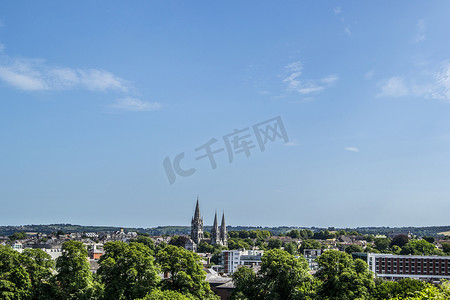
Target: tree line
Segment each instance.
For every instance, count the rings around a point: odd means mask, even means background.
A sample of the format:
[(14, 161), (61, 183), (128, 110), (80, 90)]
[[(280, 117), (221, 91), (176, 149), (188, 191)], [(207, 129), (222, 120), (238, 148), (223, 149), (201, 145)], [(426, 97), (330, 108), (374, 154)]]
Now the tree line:
[[(88, 253), (83, 243), (76, 241), (67, 241), (62, 246), (62, 255), (53, 261), (47, 253), (39, 249), (26, 249), (21, 253), (14, 250), (9, 246), (0, 246), (0, 299), (13, 300), (43, 299), (48, 300), (84, 299), (101, 300), (143, 299), (147, 300), (166, 299), (219, 299), (210, 289), (209, 284), (205, 281), (206, 275), (198, 255), (181, 247), (165, 244), (155, 247), (152, 240), (146, 237), (140, 237), (134, 241), (127, 243), (120, 241), (109, 242), (104, 245), (105, 252), (99, 261), (99, 268), (96, 274), (91, 273)], [(160, 274), (168, 274), (168, 279), (162, 279)]]

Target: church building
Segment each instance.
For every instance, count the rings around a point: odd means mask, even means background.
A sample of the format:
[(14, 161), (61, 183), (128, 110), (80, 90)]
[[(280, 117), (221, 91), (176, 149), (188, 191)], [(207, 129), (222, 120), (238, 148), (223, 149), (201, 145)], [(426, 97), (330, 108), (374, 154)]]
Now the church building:
[[(207, 242), (209, 239), (204, 239), (203, 228), (203, 219), (200, 214), (199, 202), (197, 197), (197, 201), (195, 210), (194, 215), (191, 222), (191, 235), (190, 237), (194, 245), (190, 245), (189, 249), (190, 248), (195, 251), (200, 243), (203, 241)], [(210, 240), (210, 245), (214, 245), (218, 244), (227, 247), (228, 243), (227, 233), (224, 212), (222, 216), (221, 227), (218, 226), (217, 215), (216, 211)]]

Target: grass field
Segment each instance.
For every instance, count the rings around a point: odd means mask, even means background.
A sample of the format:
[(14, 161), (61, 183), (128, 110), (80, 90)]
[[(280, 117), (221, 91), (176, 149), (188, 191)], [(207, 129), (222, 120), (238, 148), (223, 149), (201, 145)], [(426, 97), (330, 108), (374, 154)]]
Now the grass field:
[(445, 231), (447, 232), (439, 232), (438, 235), (441, 235), (450, 236), (450, 231)]

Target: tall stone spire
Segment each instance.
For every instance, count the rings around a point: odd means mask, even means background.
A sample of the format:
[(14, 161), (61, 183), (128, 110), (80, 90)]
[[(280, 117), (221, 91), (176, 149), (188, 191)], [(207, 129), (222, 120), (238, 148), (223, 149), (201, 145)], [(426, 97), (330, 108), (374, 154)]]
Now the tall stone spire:
[(224, 212), (223, 212), (221, 225), (220, 230), (220, 237), (221, 243), (223, 246), (227, 246), (227, 232), (226, 228)]
[(194, 216), (191, 222), (191, 238), (198, 246), (200, 243), (202, 239), (203, 241), (203, 220), (200, 215), (199, 202), (198, 198), (197, 196), (197, 201)]
[(195, 211), (194, 216), (194, 220), (196, 220), (200, 219), (200, 214), (199, 203), (198, 196), (197, 199)]
[(221, 241), (220, 236), (221, 236), (219, 231), (217, 217), (217, 212), (216, 210), (215, 214), (213, 226), (211, 234), (211, 244), (215, 245), (216, 244), (220, 244)]

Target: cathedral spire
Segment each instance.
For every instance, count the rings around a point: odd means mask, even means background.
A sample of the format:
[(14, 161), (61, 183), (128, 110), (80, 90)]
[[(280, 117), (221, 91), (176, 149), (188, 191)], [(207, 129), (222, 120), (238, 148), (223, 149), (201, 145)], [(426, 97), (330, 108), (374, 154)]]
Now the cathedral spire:
[(220, 230), (220, 237), (221, 243), (223, 246), (227, 246), (227, 241), (228, 237), (227, 236), (227, 232), (226, 228), (224, 212), (223, 212), (221, 225)]
[(197, 201), (194, 216), (191, 222), (191, 238), (196, 245), (199, 245), (200, 243), (203, 239), (203, 220), (200, 215), (199, 202), (197, 196)]
[(194, 220), (196, 220), (200, 219), (200, 214), (199, 203), (198, 196), (197, 199), (195, 211), (194, 216)]
[(217, 210), (215, 213), (215, 214), (213, 226), (213, 230), (218, 228), (217, 214)]
[(220, 235), (217, 218), (217, 210), (215, 213), (214, 221), (211, 234), (211, 244), (215, 245), (216, 244), (220, 244)]

